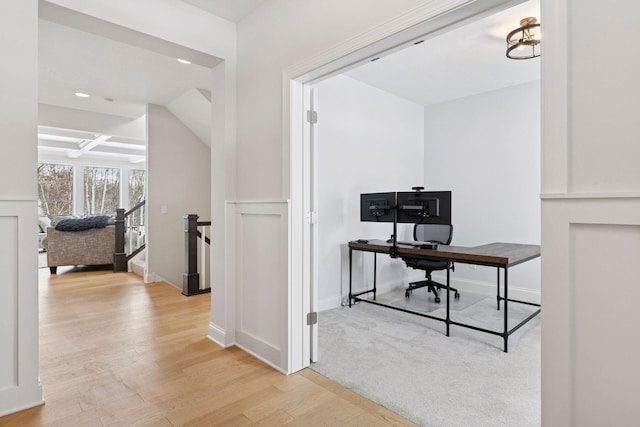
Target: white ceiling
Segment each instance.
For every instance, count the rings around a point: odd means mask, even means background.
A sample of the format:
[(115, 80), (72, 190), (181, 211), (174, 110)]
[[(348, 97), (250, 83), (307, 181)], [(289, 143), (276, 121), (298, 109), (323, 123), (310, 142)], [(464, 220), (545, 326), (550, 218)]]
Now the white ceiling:
[[(40, 2), (39, 39), (39, 102), (47, 108), (41, 107), (41, 119), (43, 110), (49, 114), (53, 109), (48, 106), (61, 107), (53, 122), (59, 123), (60, 116), (86, 118), (79, 112), (74, 114), (75, 109), (117, 117), (101, 121), (108, 123), (126, 123), (126, 119), (135, 120), (144, 115), (148, 103), (168, 106), (183, 95), (195, 90), (209, 94), (211, 87), (211, 69), (220, 59), (89, 16), (46, 2)], [(134, 138), (129, 134), (104, 134), (105, 130), (89, 129), (82, 125), (54, 125), (39, 123), (39, 152), (46, 156), (66, 157), (81, 156), (97, 160), (128, 161), (138, 163), (144, 159), (144, 131)], [(181, 64), (177, 58), (190, 58), (192, 64)], [(76, 91), (90, 94), (88, 98), (76, 97)], [(61, 120), (66, 124), (74, 120)]]
[(261, 5), (266, 0), (180, 0), (225, 19), (236, 23), (249, 14), (255, 9)]
[[(209, 90), (211, 86), (211, 72), (209, 68), (194, 64), (185, 65), (178, 62), (176, 58), (44, 20), (40, 20), (39, 29), (39, 101), (42, 103), (127, 117), (136, 118), (144, 114), (146, 103), (165, 105), (188, 90), (195, 88)], [(77, 98), (75, 91), (90, 94), (90, 98)]]
[[(187, 92), (195, 89), (209, 91), (211, 82), (211, 68), (219, 59), (139, 33), (41, 1), (39, 36), (39, 102), (45, 104), (135, 119), (144, 114), (146, 103), (167, 105)], [(427, 105), (539, 79), (539, 60), (516, 61), (505, 58), (505, 35), (517, 26), (521, 18), (539, 15), (539, 0), (532, 0), (526, 3), (427, 40), (423, 43), (382, 57), (378, 60), (348, 72), (349, 76), (422, 105)], [(237, 23), (266, 0), (170, 0), (189, 4)], [(60, 130), (64, 137), (77, 137), (76, 141), (64, 140), (67, 150), (76, 150), (90, 139), (86, 134), (70, 135), (71, 129)], [(55, 129), (49, 127), (42, 133), (41, 146), (50, 152), (55, 144)], [(90, 151), (99, 156), (99, 151), (115, 152), (118, 148), (107, 143), (118, 138), (104, 139), (98, 131), (93, 137), (105, 140)], [(183, 55), (196, 59), (191, 65), (181, 64), (176, 60)], [(130, 160), (137, 159), (140, 152), (137, 146), (126, 152)], [(91, 94), (89, 98), (76, 98), (75, 91)]]
[(520, 19), (532, 16), (539, 19), (540, 13), (539, 0), (532, 0), (455, 29), (400, 51), (384, 56), (377, 60), (347, 72), (346, 75), (383, 90), (422, 105), (430, 105), (506, 87), (521, 84), (539, 79), (540, 71), (540, 59), (514, 60), (506, 58), (506, 35), (512, 30), (518, 27)]

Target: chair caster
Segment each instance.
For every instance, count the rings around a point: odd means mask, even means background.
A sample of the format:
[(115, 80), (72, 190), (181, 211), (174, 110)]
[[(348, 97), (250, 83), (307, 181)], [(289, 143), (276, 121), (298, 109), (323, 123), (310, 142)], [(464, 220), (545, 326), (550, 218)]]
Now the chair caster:
[(460, 297), (460, 295), (457, 291), (454, 295), (455, 300), (456, 299), (459, 299)]
[(435, 300), (436, 303), (440, 303), (441, 301), (440, 297), (436, 297)]
[(411, 291), (407, 289), (405, 292), (405, 298), (410, 298), (411, 294)]

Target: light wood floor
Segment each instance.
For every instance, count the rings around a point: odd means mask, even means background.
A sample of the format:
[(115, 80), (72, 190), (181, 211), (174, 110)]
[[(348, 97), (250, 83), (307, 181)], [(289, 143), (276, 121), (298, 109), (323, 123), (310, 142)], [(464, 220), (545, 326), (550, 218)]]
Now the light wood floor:
[(286, 377), (236, 347), (224, 349), (206, 338), (209, 317), (210, 295), (183, 297), (177, 289), (164, 283), (145, 284), (134, 274), (59, 268), (59, 275), (50, 276), (47, 269), (40, 269), (40, 311), (41, 379), (45, 394), (45, 405), (0, 418), (0, 426), (152, 426), (205, 425), (402, 426), (414, 424), (308, 369)]

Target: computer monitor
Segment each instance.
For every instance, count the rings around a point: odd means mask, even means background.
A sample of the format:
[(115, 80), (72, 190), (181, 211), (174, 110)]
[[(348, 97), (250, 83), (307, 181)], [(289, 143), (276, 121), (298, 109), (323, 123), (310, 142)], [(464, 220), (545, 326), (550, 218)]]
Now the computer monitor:
[(397, 192), (397, 223), (412, 223), (441, 224), (451, 224), (451, 191), (430, 191), (426, 192), (420, 191), (412, 192)]
[(371, 193), (361, 194), (360, 199), (360, 203), (361, 221), (384, 222), (394, 222), (395, 216), (396, 192), (388, 192), (386, 193)]

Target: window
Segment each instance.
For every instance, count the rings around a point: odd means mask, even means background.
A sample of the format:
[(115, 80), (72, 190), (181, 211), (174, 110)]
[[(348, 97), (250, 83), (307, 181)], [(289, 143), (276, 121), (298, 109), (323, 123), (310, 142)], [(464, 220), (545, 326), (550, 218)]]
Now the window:
[(144, 200), (145, 178), (145, 170), (130, 170), (129, 177), (129, 207), (132, 208), (143, 200)]
[[(144, 200), (145, 196), (145, 170), (129, 170), (129, 208), (131, 209)], [(137, 210), (131, 214), (130, 220), (130, 224), (139, 226), (144, 225), (144, 207)]]
[(110, 214), (114, 213), (120, 204), (120, 170), (116, 168), (94, 167), (84, 167), (84, 215)]
[(73, 166), (44, 163), (38, 164), (38, 190), (39, 202), (41, 211), (40, 215), (71, 215), (73, 211)]

